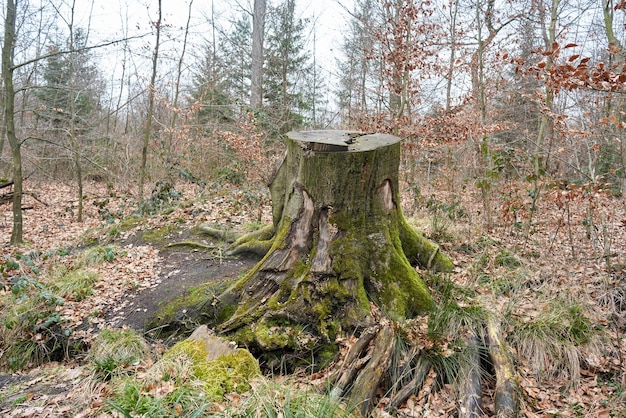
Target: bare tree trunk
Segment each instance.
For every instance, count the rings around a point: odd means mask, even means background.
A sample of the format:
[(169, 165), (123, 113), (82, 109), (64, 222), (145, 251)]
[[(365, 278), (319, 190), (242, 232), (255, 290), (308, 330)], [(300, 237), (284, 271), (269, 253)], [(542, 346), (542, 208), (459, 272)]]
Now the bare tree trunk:
[[(552, 88), (546, 85), (544, 90), (545, 94), (543, 106), (545, 109), (542, 113), (540, 121), (539, 129), (532, 156), (533, 172), (531, 178), (532, 179), (531, 202), (528, 218), (525, 225), (524, 233), (527, 240), (530, 235), (534, 214), (536, 213), (537, 205), (541, 191), (540, 180), (543, 170), (541, 163), (541, 154), (544, 142), (552, 128), (552, 116), (548, 113), (552, 113), (554, 94)], [(544, 28), (544, 43), (547, 51), (552, 51), (553, 45), (556, 39), (556, 25), (558, 17), (558, 8), (561, 0), (552, 0), (551, 5), (549, 26), (546, 33)], [(553, 65), (553, 56), (549, 54), (546, 58), (545, 72), (548, 73)]]
[(22, 199), (23, 187), (22, 180), (22, 169), (21, 144), (16, 135), (14, 114), (15, 96), (13, 81), (13, 75), (14, 71), (13, 60), (15, 41), (16, 13), (17, 1), (7, 0), (6, 7), (4, 41), (2, 52), (2, 77), (5, 91), (4, 98), (4, 116), (6, 128), (6, 135), (12, 151), (13, 173), (13, 227), (10, 242), (13, 245), (22, 243), (23, 238)]
[(449, 112), (451, 105), (451, 101), (452, 81), (454, 73), (455, 64), (456, 56), (456, 23), (458, 12), (458, 1), (454, 1), (454, 5), (450, 8), (450, 56), (448, 69), (446, 77), (446, 101), (445, 110)]
[(166, 160), (168, 175), (170, 174), (170, 168), (173, 168), (172, 154), (172, 150), (174, 134), (178, 113), (178, 104), (180, 92), (180, 84), (182, 73), (182, 67), (184, 62), (184, 58), (186, 50), (190, 24), (193, 0), (190, 0), (188, 8), (188, 16), (185, 28), (182, 50), (179, 59), (177, 69), (177, 77), (175, 85), (175, 89), (172, 106), (173, 108), (172, 116), (170, 122), (170, 131), (168, 136), (168, 140), (166, 152)]
[[(76, 110), (76, 97), (70, 101), (70, 121), (68, 135), (72, 152), (72, 157), (74, 165), (78, 196), (77, 221), (82, 223), (83, 219), (83, 192), (82, 171), (80, 145), (77, 136), (76, 121), (77, 117)], [(75, 0), (74, 0), (70, 7), (71, 15), (68, 23), (70, 40), (69, 45), (70, 53), (69, 84), (70, 94), (77, 97), (78, 93), (76, 83), (75, 55), (74, 51), (75, 47), (74, 40), (74, 18)]]
[(152, 135), (152, 121), (154, 113), (155, 85), (156, 81), (158, 58), (159, 54), (160, 38), (162, 15), (162, 0), (158, 0), (158, 18), (155, 23), (156, 33), (156, 42), (153, 53), (152, 62), (152, 73), (150, 83), (148, 87), (149, 91), (148, 108), (145, 125), (142, 149), (140, 173), (139, 186), (139, 199), (143, 201), (143, 195), (146, 173), (147, 154), (150, 138)]
[(252, 43), (251, 87), (250, 106), (254, 111), (261, 109), (262, 105), (262, 80), (263, 58), (263, 48), (264, 32), (266, 8), (266, 0), (254, 0)]

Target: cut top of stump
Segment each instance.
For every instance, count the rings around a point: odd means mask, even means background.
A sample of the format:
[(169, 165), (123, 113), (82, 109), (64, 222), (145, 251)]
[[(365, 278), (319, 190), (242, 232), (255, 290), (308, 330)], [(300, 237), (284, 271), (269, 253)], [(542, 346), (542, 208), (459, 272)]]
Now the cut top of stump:
[(399, 142), (401, 139), (395, 136), (386, 134), (370, 133), (346, 130), (313, 130), (311, 131), (293, 131), (288, 133), (287, 136), (301, 145), (304, 149), (316, 152), (356, 152), (369, 151)]

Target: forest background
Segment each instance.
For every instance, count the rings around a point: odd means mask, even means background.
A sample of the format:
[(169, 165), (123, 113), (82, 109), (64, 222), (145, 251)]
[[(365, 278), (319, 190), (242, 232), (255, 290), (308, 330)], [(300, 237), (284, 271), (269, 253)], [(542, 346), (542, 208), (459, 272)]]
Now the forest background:
[[(176, 20), (161, 1), (120, 3), (119, 10), (104, 9), (98, 2), (4, 0), (3, 5), (3, 135), (0, 139), (0, 173), (4, 178), (3, 223), (5, 243), (39, 245), (40, 226), (22, 219), (22, 211), (53, 200), (72, 224), (95, 217), (99, 222), (114, 224), (135, 211), (158, 211), (160, 202), (178, 200), (183, 191), (222, 197), (225, 190), (237, 189), (253, 220), (261, 220), (270, 204), (265, 183), (284, 151), (281, 137), (290, 130), (340, 128), (397, 134), (404, 140), (401, 173), (403, 209), (408, 215), (430, 220), (421, 226), (461, 263), (488, 240), (499, 243), (480, 267), (460, 268), (463, 277), (478, 286), (492, 280), (499, 267), (528, 268), (517, 284), (496, 284), (509, 297), (531, 280), (533, 286), (554, 285), (564, 301), (575, 303), (595, 322), (608, 329), (620, 372), (610, 378), (622, 384), (624, 265), (626, 154), (624, 142), (626, 74), (625, 63), (626, 3), (619, 0), (461, 0), (455, 1), (359, 0), (333, 3), (323, 12), (291, 0), (265, 1), (214, 3), (197, 10), (199, 0), (177, 3)], [(531, 306), (515, 301), (533, 319), (555, 302), (545, 296)], [(102, 26), (103, 14), (120, 22), (121, 29), (109, 34)], [(253, 22), (263, 22), (260, 56)], [(119, 207), (92, 190), (122, 197)], [(602, 363), (578, 353), (590, 370)], [(53, 190), (70, 190), (58, 201)]]

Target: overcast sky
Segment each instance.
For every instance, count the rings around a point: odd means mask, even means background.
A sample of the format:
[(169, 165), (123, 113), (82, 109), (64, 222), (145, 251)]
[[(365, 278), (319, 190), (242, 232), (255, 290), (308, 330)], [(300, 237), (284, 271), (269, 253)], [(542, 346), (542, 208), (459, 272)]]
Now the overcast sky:
[[(77, 0), (79, 25), (86, 27), (90, 15), (91, 19), (92, 36), (102, 39), (122, 38), (125, 25), (132, 32), (148, 32), (150, 20), (156, 20), (157, 12), (157, 0)], [(321, 66), (332, 70), (334, 57), (342, 40), (343, 32), (347, 26), (347, 15), (339, 3), (346, 5), (351, 4), (351, 0), (296, 0), (298, 15), (303, 18), (308, 18), (315, 23), (311, 30), (315, 29), (316, 45), (316, 55)], [(217, 21), (227, 28), (228, 22), (242, 15), (245, 10), (252, 11), (252, 0), (193, 0), (191, 30), (196, 42), (200, 36), (210, 38), (210, 21), (213, 9)], [(164, 22), (176, 28), (184, 28), (187, 19), (189, 0), (162, 0)], [(72, 0), (52, 0), (56, 3), (68, 3)], [(308, 33), (309, 38), (312, 49), (313, 33)], [(148, 43), (154, 40), (146, 39)]]

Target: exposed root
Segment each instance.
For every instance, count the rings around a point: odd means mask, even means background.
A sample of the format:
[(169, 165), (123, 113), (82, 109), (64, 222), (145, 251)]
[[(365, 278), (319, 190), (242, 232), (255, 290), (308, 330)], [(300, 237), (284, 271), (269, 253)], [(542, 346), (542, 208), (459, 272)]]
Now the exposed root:
[(245, 234), (238, 232), (227, 230), (222, 230), (213, 228), (206, 224), (200, 224), (198, 227), (198, 232), (209, 236), (224, 242), (231, 243), (242, 237)]
[(202, 224), (198, 226), (198, 232), (231, 244), (225, 253), (228, 255), (236, 255), (244, 253), (250, 253), (258, 255), (262, 257), (269, 251), (274, 241), (274, 237), (275, 229), (273, 225), (268, 225), (258, 230), (246, 234), (239, 232), (224, 230), (213, 228), (206, 224)]
[(268, 225), (258, 230), (244, 235), (234, 241), (227, 251), (227, 255), (236, 255), (248, 252), (261, 256), (261, 257), (266, 255), (273, 245), (275, 229), (273, 225)]
[(371, 357), (364, 353), (378, 332), (378, 328), (368, 328), (363, 332), (358, 340), (349, 350), (343, 362), (341, 369), (338, 369), (334, 376), (329, 379), (334, 382), (334, 386), (331, 392), (331, 398), (337, 400), (342, 396), (347, 385), (354, 380), (357, 373)]
[(375, 404), (374, 403), (376, 392), (383, 377), (389, 368), (391, 360), (391, 355), (395, 342), (393, 329), (389, 325), (385, 325), (378, 334), (375, 340), (371, 358), (357, 377), (354, 382), (349, 398), (349, 405), (360, 405), (359, 410), (363, 416), (367, 416)]
[(167, 245), (166, 244), (166, 248), (178, 247), (182, 247), (195, 248), (205, 250), (214, 250), (218, 248), (217, 246), (204, 244), (196, 241), (186, 240), (184, 241), (171, 243)]
[[(369, 416), (377, 402), (376, 396), (386, 392), (389, 397), (383, 409), (390, 414), (396, 413), (411, 396), (415, 395), (417, 400), (428, 403), (431, 395), (445, 382), (451, 383), (450, 378), (461, 383), (458, 398), (457, 417), (482, 417), (485, 412), (482, 406), (484, 369), (481, 363), (481, 351), (484, 347), (476, 329), (468, 340), (469, 350), (468, 362), (464, 367), (465, 372), (443, 376), (433, 379), (434, 369), (426, 349), (408, 348), (418, 355), (411, 354), (403, 367), (411, 369), (410, 380), (402, 383), (391, 381), (392, 353), (397, 340), (393, 326), (386, 324), (379, 324), (364, 330), (348, 351), (328, 380), (332, 388), (330, 397), (336, 401), (342, 397), (363, 416)], [(486, 327), (488, 335), (487, 347), (495, 373), (495, 417), (514, 417), (519, 415), (519, 392), (515, 378), (515, 373), (509, 352), (500, 335), (499, 323), (490, 315), (486, 320)]]

